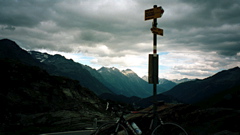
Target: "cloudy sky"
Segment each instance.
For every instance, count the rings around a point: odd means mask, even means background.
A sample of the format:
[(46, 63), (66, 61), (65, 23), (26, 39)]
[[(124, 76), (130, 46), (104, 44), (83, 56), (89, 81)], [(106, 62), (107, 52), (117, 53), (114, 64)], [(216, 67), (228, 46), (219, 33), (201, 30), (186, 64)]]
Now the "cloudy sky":
[(162, 17), (158, 19), (158, 27), (164, 29), (164, 36), (158, 36), (159, 72), (159, 77), (170, 79), (193, 78), (204, 78), (210, 76), (219, 71), (235, 67), (240, 65), (240, 0), (0, 0), (0, 39), (7, 38), (14, 40), (23, 48), (29, 50), (36, 50), (46, 52), (53, 54), (58, 53), (63, 55), (67, 58), (71, 58), (75, 61), (80, 63), (85, 64), (97, 69), (102, 66), (111, 67), (116, 67), (120, 69), (125, 69), (129, 68), (135, 71), (140, 77), (148, 74), (148, 54), (152, 53), (153, 36), (150, 30), (152, 26), (152, 20), (144, 21), (144, 10), (152, 8), (155, 5), (162, 6), (165, 11)]

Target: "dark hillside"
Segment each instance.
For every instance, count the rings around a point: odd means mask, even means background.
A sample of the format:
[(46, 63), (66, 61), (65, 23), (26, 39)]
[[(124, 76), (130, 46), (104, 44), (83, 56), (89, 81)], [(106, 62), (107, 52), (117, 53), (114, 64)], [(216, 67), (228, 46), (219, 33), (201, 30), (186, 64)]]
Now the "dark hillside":
[[(4, 60), (0, 60), (1, 65), (0, 70), (1, 77), (0, 102), (1, 110), (0, 115), (1, 123), (0, 134), (3, 132), (21, 134), (18, 132), (27, 132), (21, 130), (31, 130), (29, 132), (35, 132), (32, 134), (37, 134), (41, 132), (59, 131), (84, 128), (86, 125), (86, 120), (90, 122), (97, 116), (102, 117), (105, 106), (94, 93), (87, 89), (80, 86), (78, 82), (64, 77), (51, 76), (45, 71), (37, 67), (30, 66), (11, 60)], [(84, 125), (80, 124), (84, 121)]]
[(240, 86), (235, 86), (237, 87), (234, 87), (230, 89), (225, 90), (207, 99), (203, 101), (198, 103), (197, 105), (205, 108), (210, 107), (214, 107), (231, 108), (238, 109), (239, 111), (240, 107)]

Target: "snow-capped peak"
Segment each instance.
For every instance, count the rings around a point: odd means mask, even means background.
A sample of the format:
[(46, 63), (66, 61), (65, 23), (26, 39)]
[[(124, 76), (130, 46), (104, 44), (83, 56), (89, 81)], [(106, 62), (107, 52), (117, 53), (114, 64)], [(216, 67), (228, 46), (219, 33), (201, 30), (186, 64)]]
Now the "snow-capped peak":
[(120, 71), (125, 75), (134, 74), (136, 73), (131, 70), (131, 69), (128, 69)]
[(113, 67), (107, 68), (109, 67), (102, 67), (97, 71), (102, 72), (106, 72), (119, 71), (117, 68)]

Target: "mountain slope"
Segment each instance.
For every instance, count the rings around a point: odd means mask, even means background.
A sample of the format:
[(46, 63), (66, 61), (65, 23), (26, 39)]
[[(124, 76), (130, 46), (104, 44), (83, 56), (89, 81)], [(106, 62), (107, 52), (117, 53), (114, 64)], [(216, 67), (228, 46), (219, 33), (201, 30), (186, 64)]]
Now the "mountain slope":
[(199, 102), (197, 105), (205, 108), (210, 107), (214, 107), (229, 108), (233, 108), (238, 110), (240, 109), (240, 105), (237, 103), (240, 103), (240, 85), (239, 85), (235, 87), (233, 87), (233, 88), (222, 91), (207, 99), (202, 101), (203, 102)]
[(89, 73), (89, 71), (85, 69), (85, 68), (82, 64), (74, 62), (73, 60), (69, 59), (67, 59), (63, 56), (57, 54), (55, 55), (50, 55), (46, 53), (42, 53), (34, 51), (30, 51), (31, 55), (38, 60), (46, 65), (53, 68), (51, 68), (45, 69), (50, 73), (54, 75), (63, 76), (64, 76), (68, 77), (72, 79), (78, 80), (81, 85), (87, 88), (88, 88), (97, 94), (108, 93), (112, 93), (112, 91), (110, 90), (97, 79)]
[[(109, 68), (103, 67), (98, 70), (98, 71), (106, 81), (109, 88), (115, 92), (115, 93), (120, 95), (124, 95), (128, 97), (135, 96), (142, 97), (146, 97), (151, 95), (151, 86), (143, 80), (140, 78), (134, 73), (126, 75), (116, 68)], [(125, 72), (126, 74), (126, 71)]]
[(189, 81), (189, 82), (182, 83), (176, 86), (172, 89), (171, 90), (164, 93), (162, 94), (166, 95), (170, 95), (173, 96), (182, 101), (186, 103), (196, 103), (206, 99), (224, 90), (230, 89), (232, 88), (240, 85), (240, 68), (238, 67), (236, 67), (231, 69), (222, 71), (212, 76), (202, 80)]
[(176, 83), (166, 79), (162, 78), (160, 79), (159, 80), (159, 85), (165, 89), (168, 90), (172, 89), (173, 87), (177, 85)]

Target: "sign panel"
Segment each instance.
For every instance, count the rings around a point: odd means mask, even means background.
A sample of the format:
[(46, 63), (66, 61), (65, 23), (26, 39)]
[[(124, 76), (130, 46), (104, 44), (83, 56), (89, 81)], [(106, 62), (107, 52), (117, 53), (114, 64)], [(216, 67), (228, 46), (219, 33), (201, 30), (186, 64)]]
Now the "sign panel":
[(149, 63), (148, 67), (149, 65), (148, 70), (148, 82), (151, 84), (157, 84), (159, 83), (158, 76), (158, 54), (156, 58), (154, 55), (155, 54), (149, 54)]
[(157, 28), (158, 27), (154, 27), (152, 28), (151, 29), (152, 33), (163, 36), (163, 29)]
[(164, 11), (162, 8), (163, 7), (158, 7), (154, 8), (145, 10), (145, 21), (148, 20), (155, 19), (156, 18), (160, 18), (162, 15)]

